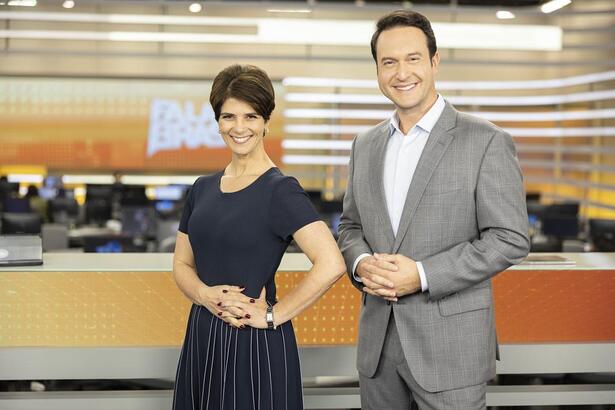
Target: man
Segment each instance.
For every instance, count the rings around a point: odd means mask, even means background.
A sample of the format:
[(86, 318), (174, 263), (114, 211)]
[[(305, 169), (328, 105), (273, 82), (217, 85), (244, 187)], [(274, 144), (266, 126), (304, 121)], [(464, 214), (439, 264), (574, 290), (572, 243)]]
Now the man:
[(430, 22), (421, 14), (405, 10), (393, 12), (379, 20), (371, 44), (380, 90), (397, 106), (394, 116), (357, 137), (353, 143), (339, 241), (352, 281), (363, 293), (357, 360), (363, 409), (408, 409), (412, 400), (422, 409), (485, 409), (486, 382), (495, 376), (496, 342), (490, 277), (523, 260), (529, 251), (528, 224), (522, 178), (511, 136), (492, 124), (458, 112), (435, 91), (435, 79), (440, 59)]

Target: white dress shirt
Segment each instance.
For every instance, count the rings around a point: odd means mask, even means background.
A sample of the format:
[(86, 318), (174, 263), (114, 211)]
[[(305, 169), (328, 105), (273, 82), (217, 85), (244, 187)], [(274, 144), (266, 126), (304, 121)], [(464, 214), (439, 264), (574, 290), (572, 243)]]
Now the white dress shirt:
[[(408, 191), (419, 160), (432, 130), (442, 113), (445, 107), (444, 99), (438, 94), (436, 102), (408, 133), (404, 135), (399, 126), (399, 119), (396, 113), (390, 118), (390, 133), (385, 155), (383, 180), (387, 209), (394, 234), (397, 234)], [(422, 263), (417, 262), (417, 268), (419, 273), (422, 291), (424, 292), (429, 288)], [(355, 261), (353, 265), (353, 275), (356, 280), (362, 281), (355, 273), (359, 260), (371, 255), (362, 253)]]

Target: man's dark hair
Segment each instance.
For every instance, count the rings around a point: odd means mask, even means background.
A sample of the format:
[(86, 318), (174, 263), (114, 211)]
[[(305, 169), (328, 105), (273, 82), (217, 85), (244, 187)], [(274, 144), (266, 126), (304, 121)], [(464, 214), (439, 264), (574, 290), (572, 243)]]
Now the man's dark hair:
[(436, 40), (429, 20), (423, 14), (408, 10), (397, 10), (384, 16), (377, 22), (376, 29), (371, 40), (371, 50), (374, 61), (377, 63), (377, 55), (376, 48), (378, 39), (381, 33), (384, 31), (398, 27), (415, 27), (419, 29), (426, 35), (427, 45), (429, 52), (430, 62), (437, 50)]
[(214, 79), (210, 96), (210, 100), (215, 116), (216, 121), (218, 121), (221, 113), (221, 108), (225, 101), (231, 97), (244, 102), (251, 106), (265, 121), (269, 120), (272, 112), (275, 107), (275, 97), (273, 85), (267, 74), (261, 69), (255, 66), (249, 65), (232, 65), (222, 70)]

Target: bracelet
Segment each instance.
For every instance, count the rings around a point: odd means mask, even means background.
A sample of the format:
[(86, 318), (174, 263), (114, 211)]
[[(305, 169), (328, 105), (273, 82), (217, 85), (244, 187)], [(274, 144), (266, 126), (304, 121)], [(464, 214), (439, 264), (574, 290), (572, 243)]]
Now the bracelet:
[(267, 323), (268, 329), (273, 330), (275, 330), (277, 327), (274, 322), (273, 310), (273, 306), (268, 302), (267, 301), (267, 306), (265, 318)]

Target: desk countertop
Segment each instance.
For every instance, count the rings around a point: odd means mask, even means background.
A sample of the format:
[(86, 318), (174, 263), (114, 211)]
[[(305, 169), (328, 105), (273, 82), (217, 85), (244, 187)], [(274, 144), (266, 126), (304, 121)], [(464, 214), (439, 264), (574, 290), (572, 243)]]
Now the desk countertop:
[[(49, 272), (60, 271), (64, 272), (77, 271), (172, 271), (172, 253), (120, 253), (116, 254), (62, 253), (46, 253), (43, 257), (44, 262), (42, 266), (0, 268), (0, 272), (5, 271)], [(566, 264), (535, 264), (529, 265), (523, 264), (511, 267), (510, 270), (606, 270), (615, 269), (615, 253), (559, 253), (558, 255), (574, 262)], [(286, 253), (283, 258), (280, 267), (280, 271), (306, 271), (310, 269), (311, 263), (303, 253)], [(548, 255), (546, 254), (534, 254), (538, 255)]]

